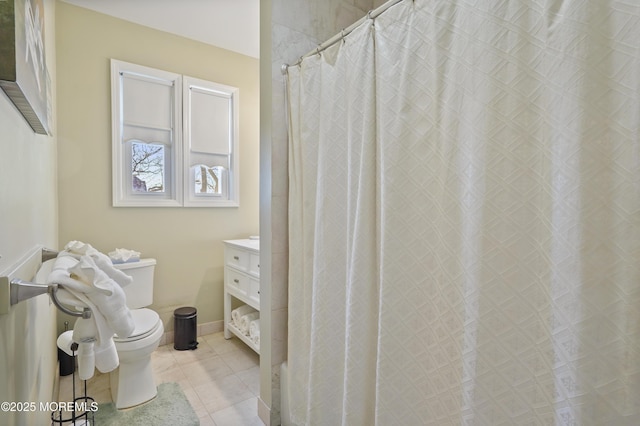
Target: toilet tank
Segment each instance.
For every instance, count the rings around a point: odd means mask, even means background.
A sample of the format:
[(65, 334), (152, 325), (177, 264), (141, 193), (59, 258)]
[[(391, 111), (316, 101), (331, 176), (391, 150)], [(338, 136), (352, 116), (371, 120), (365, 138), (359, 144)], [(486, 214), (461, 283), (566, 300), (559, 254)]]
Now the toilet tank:
[(123, 287), (129, 309), (136, 309), (149, 306), (153, 303), (154, 271), (157, 260), (150, 258), (146, 258), (136, 262), (123, 263), (119, 264), (114, 264), (114, 267), (120, 270), (124, 273), (132, 277), (133, 281), (130, 285)]

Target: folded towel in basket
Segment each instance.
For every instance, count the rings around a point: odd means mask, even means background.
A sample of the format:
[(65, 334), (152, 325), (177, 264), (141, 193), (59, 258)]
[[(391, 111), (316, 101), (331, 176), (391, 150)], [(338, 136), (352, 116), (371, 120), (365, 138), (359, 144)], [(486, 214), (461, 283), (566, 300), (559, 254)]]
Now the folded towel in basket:
[(117, 248), (113, 251), (108, 253), (109, 258), (113, 264), (119, 264), (140, 261), (140, 257), (141, 253), (136, 251), (122, 248)]
[(240, 318), (245, 315), (256, 311), (255, 309), (248, 305), (243, 305), (233, 310), (232, 309), (231, 315), (232, 321), (236, 327), (240, 328)]

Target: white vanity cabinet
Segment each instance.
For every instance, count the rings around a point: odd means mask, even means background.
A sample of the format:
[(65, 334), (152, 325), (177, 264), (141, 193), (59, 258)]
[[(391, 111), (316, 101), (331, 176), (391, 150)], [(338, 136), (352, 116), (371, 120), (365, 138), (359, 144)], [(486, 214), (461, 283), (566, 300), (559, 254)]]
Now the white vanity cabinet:
[(231, 322), (231, 312), (234, 298), (260, 311), (260, 267), (259, 240), (247, 239), (224, 241), (224, 337), (229, 340), (234, 334), (259, 354), (259, 348)]

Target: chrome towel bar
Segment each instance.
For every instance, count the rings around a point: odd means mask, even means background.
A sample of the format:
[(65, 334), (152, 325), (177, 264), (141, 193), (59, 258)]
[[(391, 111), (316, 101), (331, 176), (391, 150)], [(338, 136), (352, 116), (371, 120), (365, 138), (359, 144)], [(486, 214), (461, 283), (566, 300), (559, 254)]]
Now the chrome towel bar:
[[(71, 309), (63, 305), (57, 297), (57, 291), (60, 285), (55, 283), (49, 284), (43, 284), (35, 283), (16, 278), (11, 279), (7, 276), (0, 276), (0, 314), (8, 314), (10, 307), (22, 301), (47, 293), (56, 307), (63, 312), (74, 317), (91, 318), (92, 314), (90, 309), (86, 307), (81, 311)], [(41, 248), (41, 255), (40, 264), (57, 257), (58, 252), (47, 248)], [(29, 259), (37, 260), (32, 255)]]
[(55, 306), (66, 314), (76, 317), (81, 317), (87, 319), (91, 317), (91, 310), (85, 307), (83, 311), (78, 311), (72, 310), (66, 307), (58, 300), (57, 296), (58, 284), (39, 284), (26, 281), (19, 279), (14, 279), (10, 281), (10, 304), (14, 305), (20, 302), (42, 294), (48, 293)]

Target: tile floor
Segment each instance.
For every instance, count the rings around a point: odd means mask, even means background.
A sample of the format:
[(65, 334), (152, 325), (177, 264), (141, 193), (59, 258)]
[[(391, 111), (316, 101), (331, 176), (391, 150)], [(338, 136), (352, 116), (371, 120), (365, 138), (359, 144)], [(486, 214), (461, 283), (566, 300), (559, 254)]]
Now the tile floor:
[[(264, 426), (257, 414), (257, 398), (259, 394), (259, 356), (237, 338), (226, 340), (221, 332), (198, 337), (199, 345), (195, 351), (175, 351), (172, 344), (161, 346), (152, 354), (152, 363), (157, 383), (175, 382), (180, 385), (200, 420), (201, 426)], [(110, 402), (109, 375), (96, 372), (96, 376), (87, 382), (87, 394), (92, 397), (99, 403)], [(72, 400), (72, 380), (70, 375), (60, 378), (60, 401)], [(76, 379), (76, 395), (80, 394), (78, 380)]]

